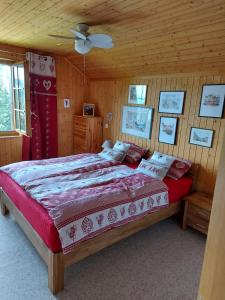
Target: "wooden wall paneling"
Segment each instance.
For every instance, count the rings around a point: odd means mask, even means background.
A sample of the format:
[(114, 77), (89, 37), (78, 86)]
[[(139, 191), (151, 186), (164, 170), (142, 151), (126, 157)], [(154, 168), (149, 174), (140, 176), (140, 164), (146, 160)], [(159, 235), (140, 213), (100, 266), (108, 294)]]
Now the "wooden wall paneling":
[[(56, 56), (57, 87), (57, 93), (58, 115), (58, 152), (59, 156), (64, 156), (73, 154), (73, 139), (74, 135), (73, 130), (73, 114), (82, 114), (82, 106), (84, 99), (84, 78), (80, 72), (67, 60), (62, 56)], [(70, 108), (64, 108), (64, 99), (69, 97), (70, 101)]]
[(188, 141), (189, 142), (184, 141), (185, 145), (184, 153), (184, 157), (185, 159), (189, 159), (190, 151), (189, 137), (190, 133), (190, 129), (189, 118), (191, 118), (191, 112), (192, 96), (193, 82), (193, 78), (187, 77), (187, 81), (186, 92), (183, 111), (185, 124), (185, 131), (183, 132), (184, 136)]
[[(200, 84), (200, 79), (199, 77), (196, 79), (194, 79), (190, 101), (191, 104), (189, 118), (188, 116), (190, 129), (191, 131), (191, 127), (194, 127), (195, 125), (195, 121), (197, 117), (196, 114), (197, 109), (198, 111), (198, 96), (197, 94), (198, 88)], [(189, 159), (192, 161), (196, 161), (195, 159), (197, 147), (196, 145), (190, 144)], [(187, 137), (189, 142), (190, 134), (190, 130), (189, 133)]]
[(16, 162), (21, 161), (22, 153), (22, 140), (21, 136), (15, 136), (17, 137), (11, 136), (9, 137), (0, 137), (0, 166), (6, 165), (7, 164)]
[[(179, 153), (176, 154), (184, 158), (184, 149), (186, 140), (185, 131), (187, 124), (185, 124), (183, 115), (176, 115), (174, 116), (178, 118), (178, 122), (177, 139), (177, 143), (176, 147), (177, 151), (179, 148)], [(187, 79), (185, 78), (181, 78), (177, 83), (176, 89), (179, 90), (185, 90), (186, 92), (186, 83)]]
[(225, 237), (224, 233), (225, 219), (225, 187), (224, 183), (225, 173), (225, 136), (223, 136), (223, 142), (218, 171), (218, 175), (216, 183), (212, 209), (205, 252), (201, 277), (199, 291), (198, 300), (212, 300), (216, 299), (225, 300), (224, 288), (225, 268)]
[[(197, 187), (200, 191), (213, 193), (218, 165), (218, 159), (222, 143), (222, 135), (224, 132), (225, 123), (223, 119), (202, 118), (198, 116), (200, 101), (202, 86), (203, 84), (223, 82), (224, 76), (214, 75), (200, 75), (193, 73), (173, 76), (172, 74), (168, 76), (149, 76), (142, 79), (138, 78), (107, 80), (90, 80), (90, 93), (96, 104), (101, 103), (104, 112), (104, 99), (100, 97), (102, 93), (100, 90), (107, 92), (110, 96), (111, 93), (115, 95), (115, 101), (110, 106), (113, 113), (113, 118), (111, 134), (111, 138), (114, 142), (117, 139), (127, 140), (149, 148), (152, 153), (155, 150), (167, 153), (190, 160), (201, 165)], [(148, 84), (148, 92), (146, 106), (154, 106), (154, 114), (151, 139), (147, 140), (127, 135), (121, 133), (121, 127), (122, 109), (123, 105), (127, 105), (128, 89), (128, 84)], [(158, 113), (159, 92), (164, 90), (182, 90), (186, 91), (186, 96), (184, 106), (184, 115), (178, 115)], [(160, 116), (173, 116), (179, 118), (177, 145), (169, 145), (158, 142), (158, 136)], [(215, 136), (212, 148), (207, 148), (190, 144), (189, 145), (190, 127), (199, 127), (215, 129)]]

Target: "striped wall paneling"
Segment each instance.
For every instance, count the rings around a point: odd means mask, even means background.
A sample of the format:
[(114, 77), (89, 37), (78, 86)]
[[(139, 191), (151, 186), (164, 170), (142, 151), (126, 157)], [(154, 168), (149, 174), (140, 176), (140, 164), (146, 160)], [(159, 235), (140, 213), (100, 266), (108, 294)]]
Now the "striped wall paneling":
[[(149, 148), (151, 152), (155, 150), (190, 160), (201, 165), (201, 167), (197, 186), (199, 190), (211, 193), (213, 193), (220, 154), (223, 134), (224, 132), (224, 119), (202, 118), (198, 116), (202, 85), (210, 83), (225, 83), (225, 76), (205, 76), (190, 74), (188, 75), (166, 76), (156, 77), (152, 76), (145, 79), (123, 79), (99, 81), (91, 80), (89, 86), (89, 97), (97, 106), (97, 111), (100, 115), (105, 117), (108, 111), (113, 113), (113, 120), (109, 128), (104, 128), (104, 138), (111, 138), (114, 142), (116, 139), (127, 140)], [(128, 88), (129, 84), (148, 84), (148, 91), (146, 105), (154, 107), (154, 112), (151, 139), (142, 139), (137, 137), (121, 134), (122, 110), (123, 105), (128, 105)], [(182, 90), (186, 91), (186, 95), (184, 105), (184, 113), (181, 115), (176, 115), (179, 119), (177, 135), (177, 145), (172, 145), (164, 144), (158, 142), (158, 136), (160, 116), (176, 116), (170, 114), (158, 113), (158, 109), (159, 93), (166, 90)], [(189, 137), (191, 126), (212, 129), (215, 131), (212, 148), (208, 148), (189, 144)]]

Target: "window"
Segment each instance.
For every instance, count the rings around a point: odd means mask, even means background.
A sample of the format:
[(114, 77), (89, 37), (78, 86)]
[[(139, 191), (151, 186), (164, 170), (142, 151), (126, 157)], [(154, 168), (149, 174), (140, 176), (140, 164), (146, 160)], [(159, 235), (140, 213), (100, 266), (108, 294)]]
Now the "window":
[(24, 132), (26, 131), (26, 114), (25, 93), (25, 89), (24, 68), (23, 64), (8, 65), (6, 64), (0, 64), (0, 131), (11, 131), (18, 130)]

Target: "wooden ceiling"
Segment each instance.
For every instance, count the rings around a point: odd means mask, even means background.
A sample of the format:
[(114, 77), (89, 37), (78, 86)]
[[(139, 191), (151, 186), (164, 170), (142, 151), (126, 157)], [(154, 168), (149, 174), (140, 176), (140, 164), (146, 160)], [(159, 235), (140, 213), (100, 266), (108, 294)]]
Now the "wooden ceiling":
[(45, 50), (66, 55), (73, 63), (83, 70), (83, 57), (73, 50), (73, 41), (49, 38), (47, 34), (71, 35), (69, 29), (74, 27), (77, 22), (86, 22), (91, 26), (90, 33), (107, 33), (112, 35), (116, 48), (106, 50), (100, 49), (93, 49), (86, 57), (86, 73), (89, 78), (131, 77), (148, 75), (187, 72), (223, 71), (225, 66), (225, 0), (219, 0), (110, 0), (106, 1), (94, 0), (73, 1), (69, 0), (1, 0), (0, 7), (0, 43), (15, 45), (22, 47)]

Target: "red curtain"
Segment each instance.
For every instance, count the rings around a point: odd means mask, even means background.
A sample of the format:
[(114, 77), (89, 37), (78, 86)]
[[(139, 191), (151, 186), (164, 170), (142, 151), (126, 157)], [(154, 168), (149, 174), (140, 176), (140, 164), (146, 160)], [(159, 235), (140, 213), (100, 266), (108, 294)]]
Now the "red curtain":
[(30, 142), (31, 138), (28, 136), (23, 134), (22, 137), (22, 160), (25, 161), (30, 160)]
[(27, 56), (29, 63), (30, 91), (31, 122), (32, 135), (31, 138), (31, 159), (40, 159), (57, 157), (57, 149), (58, 145), (57, 134), (57, 105), (56, 82), (55, 62), (53, 58), (49, 56), (43, 56), (28, 52)]

